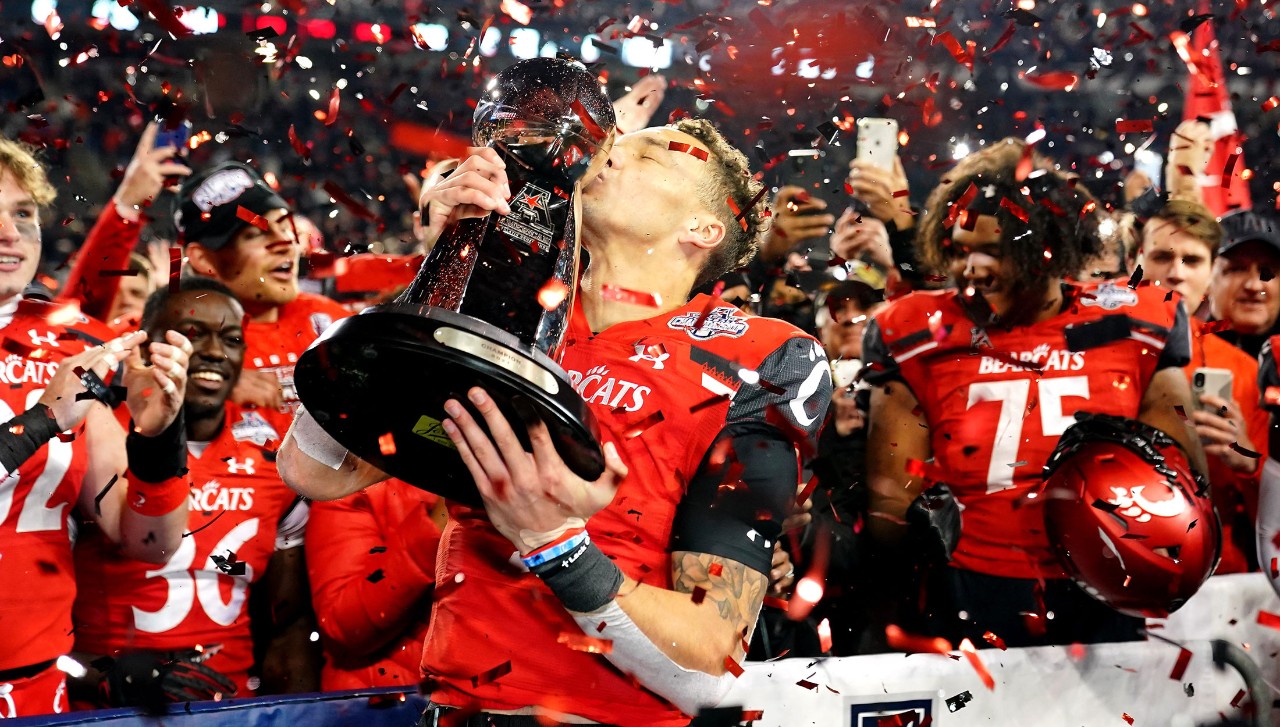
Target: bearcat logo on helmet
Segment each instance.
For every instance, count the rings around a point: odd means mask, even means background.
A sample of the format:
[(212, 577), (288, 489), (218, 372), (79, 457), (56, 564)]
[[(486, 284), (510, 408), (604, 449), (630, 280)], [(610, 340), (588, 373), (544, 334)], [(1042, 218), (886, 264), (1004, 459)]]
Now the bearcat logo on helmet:
[(236, 199), (246, 191), (254, 186), (255, 182), (251, 175), (244, 169), (230, 169), (213, 174), (199, 186), (192, 196), (193, 203), (204, 212), (209, 212), (214, 208), (228, 203)]
[(1168, 499), (1159, 501), (1148, 500), (1143, 493), (1145, 485), (1127, 488), (1110, 487), (1115, 496), (1108, 500), (1109, 504), (1115, 505), (1119, 514), (1135, 519), (1139, 523), (1149, 522), (1154, 517), (1168, 518), (1177, 517), (1187, 510), (1188, 504), (1186, 500), (1176, 495)]
[(1110, 312), (1123, 307), (1137, 305), (1138, 297), (1135, 291), (1127, 287), (1108, 282), (1101, 285), (1092, 292), (1088, 292), (1081, 296), (1080, 303), (1086, 306), (1099, 307)]
[(749, 328), (749, 322), (740, 315), (742, 311), (732, 306), (720, 306), (708, 313), (699, 326), (698, 321), (702, 316), (702, 311), (690, 311), (678, 315), (668, 320), (668, 327), (675, 330), (683, 330), (692, 338), (705, 341), (720, 335), (736, 338), (742, 336)]

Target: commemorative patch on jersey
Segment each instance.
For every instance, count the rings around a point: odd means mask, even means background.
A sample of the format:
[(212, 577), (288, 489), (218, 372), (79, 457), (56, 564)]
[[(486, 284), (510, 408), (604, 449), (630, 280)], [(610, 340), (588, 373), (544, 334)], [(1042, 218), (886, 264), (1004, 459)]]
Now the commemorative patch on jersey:
[(1092, 292), (1087, 292), (1081, 296), (1080, 301), (1084, 306), (1099, 307), (1105, 310), (1112, 311), (1123, 307), (1136, 305), (1139, 297), (1135, 291), (1127, 287), (1108, 282), (1101, 285)]
[(702, 318), (702, 311), (690, 311), (675, 316), (668, 321), (668, 327), (675, 330), (684, 330), (692, 339), (705, 341), (720, 335), (735, 338), (741, 337), (749, 328), (749, 324), (738, 308), (726, 305), (713, 309), (699, 324), (699, 318)]
[(278, 441), (280, 436), (275, 428), (264, 418), (256, 412), (252, 411), (241, 412), (241, 421), (231, 424), (231, 431), (233, 438), (237, 441), (248, 441), (260, 446), (265, 446), (268, 441)]

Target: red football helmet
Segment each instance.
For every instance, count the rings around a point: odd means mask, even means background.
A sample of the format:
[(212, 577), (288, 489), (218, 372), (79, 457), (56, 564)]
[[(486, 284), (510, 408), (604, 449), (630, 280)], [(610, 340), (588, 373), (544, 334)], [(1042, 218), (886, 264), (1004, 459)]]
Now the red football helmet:
[(1181, 448), (1164, 432), (1131, 419), (1103, 415), (1077, 414), (1077, 422), (1065, 432), (1045, 468), (1044, 508), (1048, 537), (1064, 570), (1091, 596), (1121, 612), (1138, 617), (1161, 618), (1178, 609), (1193, 595), (1216, 567), (1221, 552), (1221, 529), (1203, 478), (1194, 472)]

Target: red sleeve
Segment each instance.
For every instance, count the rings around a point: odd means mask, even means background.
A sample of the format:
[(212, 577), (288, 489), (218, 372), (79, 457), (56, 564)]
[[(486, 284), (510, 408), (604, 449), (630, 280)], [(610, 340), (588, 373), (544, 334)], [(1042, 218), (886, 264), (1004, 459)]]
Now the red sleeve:
[(374, 486), (372, 493), (364, 492), (333, 502), (317, 502), (312, 505), (305, 542), (313, 605), (329, 648), (355, 656), (371, 653), (401, 635), (414, 621), (427, 615), (420, 601), (434, 583), (435, 557), (441, 533), (429, 515), (430, 501), (403, 483), (389, 482)]
[(92, 317), (105, 320), (119, 287), (120, 279), (118, 275), (103, 275), (104, 271), (127, 270), (130, 255), (141, 236), (142, 222), (127, 222), (116, 210), (114, 200), (108, 200), (75, 260), (64, 289), (58, 297), (62, 300), (79, 299), (83, 312)]

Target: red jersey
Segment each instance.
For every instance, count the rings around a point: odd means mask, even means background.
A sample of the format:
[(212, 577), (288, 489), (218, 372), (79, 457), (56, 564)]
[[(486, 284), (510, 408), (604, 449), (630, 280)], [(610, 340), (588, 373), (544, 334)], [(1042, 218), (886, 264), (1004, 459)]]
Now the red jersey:
[[(592, 336), (579, 316), (567, 337), (562, 364), (574, 389), (587, 401), (601, 427), (602, 442), (613, 442), (630, 471), (610, 505), (589, 520), (591, 539), (630, 577), (659, 588), (672, 589), (670, 547), (676, 511), (716, 436), (730, 423), (757, 421), (792, 428), (814, 441), (831, 397), (829, 366), (818, 342), (784, 321), (744, 316), (738, 309), (703, 294), (679, 309), (644, 320), (620, 323)], [(686, 725), (689, 717), (612, 666), (604, 656), (577, 651), (559, 643), (561, 634), (580, 635), (582, 631), (541, 581), (524, 568), (513, 545), (493, 528), (482, 510), (452, 504), (438, 556), (437, 583), (423, 662), (424, 672), (439, 684), (431, 699), (454, 707), (476, 704), (485, 710), (513, 710), (535, 705), (620, 727)]]
[(1232, 372), (1232, 397), (1240, 406), (1253, 448), (1259, 455), (1257, 470), (1251, 474), (1240, 473), (1225, 465), (1219, 457), (1207, 454), (1208, 472), (1212, 498), (1221, 522), (1223, 546), (1221, 560), (1215, 570), (1216, 574), (1248, 572), (1255, 560), (1254, 524), (1257, 514), (1259, 481), (1269, 448), (1268, 435), (1269, 415), (1262, 406), (1258, 386), (1258, 363), (1246, 353), (1215, 335), (1204, 334), (1204, 322), (1193, 318), (1191, 322), (1192, 340), (1192, 361), (1184, 368), (1189, 381), (1198, 367), (1227, 369)]
[(436, 495), (396, 480), (389, 480), (337, 501), (313, 503), (306, 541), (308, 573), (326, 660), (322, 673), (322, 687), (325, 691), (383, 686), (413, 686), (419, 683), (423, 644), (427, 631), (440, 530), (429, 514), (439, 499)]
[[(95, 530), (88, 532), (76, 549), (75, 565), (80, 588), (75, 607), (76, 650), (111, 655), (134, 649), (174, 650), (219, 644), (223, 647), (204, 663), (233, 680), (241, 694), (246, 694), (247, 672), (254, 659), (246, 603), (248, 587), (262, 576), (275, 550), (301, 545), (298, 519), (305, 516), (305, 507), (279, 477), (272, 452), (282, 438), (285, 422), (272, 412), (240, 408), (228, 400), (225, 425), (215, 439), (200, 449), (200, 443), (189, 443), (190, 514), (187, 534), (168, 564), (158, 566), (126, 560)], [(282, 533), (281, 521), (289, 516)], [(284, 543), (281, 534), (292, 538)]]
[[(0, 671), (46, 662), (69, 652), (72, 646), (71, 608), (77, 590), (71, 550), (77, 527), (73, 522), (89, 459), (83, 435), (66, 442), (56, 436), (0, 482), (0, 585)], [(6, 421), (35, 405), (61, 361), (113, 337), (105, 325), (79, 314), (76, 304), (52, 304), (40, 301), (12, 299), (0, 307), (0, 356), (0, 421)]]
[(273, 373), (279, 380), (284, 400), (281, 412), (291, 415), (296, 411), (299, 401), (294, 382), (294, 368), (299, 356), (336, 320), (352, 314), (342, 306), (323, 296), (303, 292), (292, 302), (280, 307), (277, 322), (249, 322), (245, 327), (246, 351), (244, 361), (245, 368)]
[(896, 300), (876, 314), (864, 337), (864, 355), (872, 384), (900, 378), (914, 394), (928, 424), (934, 470), (944, 474), (963, 510), (960, 541), (951, 561), (953, 566), (986, 574), (1017, 578), (1065, 577), (1046, 541), (1042, 509), (1035, 497), (1042, 485), (1042, 467), (1079, 410), (1134, 418), (1149, 383), (1159, 369), (1188, 363), (1190, 342), (1186, 316), (1178, 302), (1165, 299), (1165, 291), (1148, 286), (1135, 289), (1109, 282), (1091, 286), (1064, 285), (1063, 312), (1039, 323), (1007, 329), (974, 325), (955, 290), (915, 292)]

